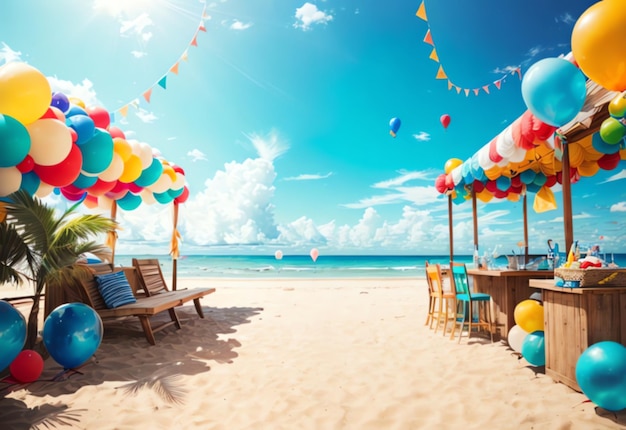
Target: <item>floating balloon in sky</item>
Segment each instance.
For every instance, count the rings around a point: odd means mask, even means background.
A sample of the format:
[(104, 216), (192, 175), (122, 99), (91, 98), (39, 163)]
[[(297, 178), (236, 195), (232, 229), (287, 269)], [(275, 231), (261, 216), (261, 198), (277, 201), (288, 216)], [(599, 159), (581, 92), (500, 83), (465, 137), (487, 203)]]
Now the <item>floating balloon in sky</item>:
[(317, 248), (312, 248), (310, 252), (310, 257), (312, 258), (313, 262), (317, 262), (316, 261), (319, 255), (319, 252)]
[(401, 125), (401, 119), (395, 117), (391, 119), (389, 124), (390, 128), (390, 135), (395, 138), (398, 131)]
[(444, 114), (440, 117), (440, 121), (444, 128), (445, 130), (448, 127), (451, 121), (451, 118), (449, 114)]
[(283, 258), (283, 254), (282, 251), (278, 250), (276, 250), (274, 255), (275, 255), (276, 260), (281, 260)]

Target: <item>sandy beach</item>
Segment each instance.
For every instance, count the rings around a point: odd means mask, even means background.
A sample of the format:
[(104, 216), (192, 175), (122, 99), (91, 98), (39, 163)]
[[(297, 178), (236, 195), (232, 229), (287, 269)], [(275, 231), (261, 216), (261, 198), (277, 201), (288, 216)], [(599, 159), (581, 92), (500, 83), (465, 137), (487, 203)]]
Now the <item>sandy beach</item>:
[[(626, 428), (626, 411), (614, 414), (595, 407), (584, 395), (554, 381), (516, 356), (503, 342), (490, 343), (486, 338), (463, 339), (460, 344), (424, 326), (427, 302), (426, 281), (414, 279), (233, 280), (215, 279), (181, 279), (178, 288), (213, 286), (218, 291), (202, 300), (206, 318), (200, 320), (192, 305), (176, 309), (184, 324), (180, 331), (171, 327), (156, 334), (157, 346), (148, 345), (137, 321), (107, 323), (100, 349), (78, 372), (55, 379), (63, 369), (51, 358), (47, 359), (39, 381), (26, 385), (1, 383), (0, 420), (3, 429), (55, 428), (92, 429), (399, 429), (613, 429)], [(15, 287), (0, 287), (0, 297), (6, 297)]]

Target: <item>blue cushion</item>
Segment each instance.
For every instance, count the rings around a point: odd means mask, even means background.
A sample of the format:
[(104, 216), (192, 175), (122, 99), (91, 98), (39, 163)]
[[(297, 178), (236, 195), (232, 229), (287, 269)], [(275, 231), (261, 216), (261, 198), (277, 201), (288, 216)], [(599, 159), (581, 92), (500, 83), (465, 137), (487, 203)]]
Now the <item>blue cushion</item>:
[(110, 274), (96, 275), (95, 278), (100, 292), (103, 298), (105, 303), (108, 308), (115, 308), (127, 304), (135, 303), (136, 299), (133, 294), (132, 289), (123, 271), (119, 271)]
[(483, 293), (472, 293), (471, 295), (473, 302), (474, 300), (481, 301), (487, 301), (491, 299), (491, 297), (489, 294)]

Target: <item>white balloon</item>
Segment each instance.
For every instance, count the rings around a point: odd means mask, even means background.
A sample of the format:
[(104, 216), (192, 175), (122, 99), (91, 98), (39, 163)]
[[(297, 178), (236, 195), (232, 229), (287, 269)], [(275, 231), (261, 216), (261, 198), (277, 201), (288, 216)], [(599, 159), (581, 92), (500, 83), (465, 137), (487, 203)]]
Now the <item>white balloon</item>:
[(114, 152), (112, 161), (108, 168), (97, 176), (102, 180), (106, 182), (111, 182), (119, 179), (124, 170), (124, 162), (121, 156)]
[(522, 345), (528, 333), (519, 326), (515, 324), (509, 331), (507, 339), (510, 347), (515, 351), (519, 353), (521, 350)]
[(0, 168), (0, 197), (8, 196), (10, 194), (19, 190), (22, 180), (22, 174), (16, 167), (12, 166), (13, 167)]
[(48, 166), (57, 165), (67, 158), (72, 148), (72, 138), (68, 127), (63, 123), (55, 119), (46, 118), (38, 120), (26, 126), (31, 139), (31, 147), (29, 153), (36, 164), (43, 166)]

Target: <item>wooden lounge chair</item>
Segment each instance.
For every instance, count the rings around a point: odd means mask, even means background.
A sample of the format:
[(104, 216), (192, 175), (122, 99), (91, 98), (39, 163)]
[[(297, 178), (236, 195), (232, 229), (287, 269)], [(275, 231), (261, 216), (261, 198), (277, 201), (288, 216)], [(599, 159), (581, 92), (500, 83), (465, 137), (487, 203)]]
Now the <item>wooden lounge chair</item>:
[(160, 264), (158, 259), (140, 259), (132, 258), (132, 264), (136, 271), (136, 274), (139, 281), (139, 288), (143, 289), (146, 296), (151, 297), (167, 293), (176, 293), (181, 299), (183, 304), (189, 301), (193, 300), (196, 311), (201, 318), (205, 317), (201, 305), (200, 300), (205, 296), (215, 291), (215, 288), (198, 288), (170, 291), (166, 283), (161, 270)]

